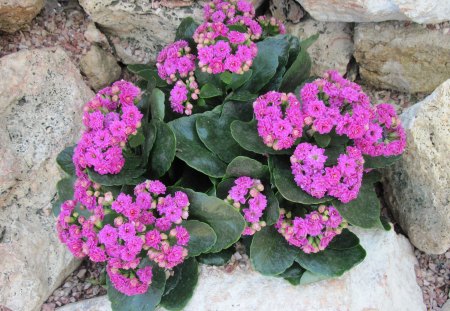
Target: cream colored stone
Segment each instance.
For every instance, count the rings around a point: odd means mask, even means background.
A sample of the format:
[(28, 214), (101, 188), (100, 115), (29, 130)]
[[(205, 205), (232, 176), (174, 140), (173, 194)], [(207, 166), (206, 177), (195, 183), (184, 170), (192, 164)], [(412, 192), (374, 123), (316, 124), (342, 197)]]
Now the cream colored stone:
[(31, 22), (31, 21), (41, 10), (44, 6), (46, 0), (0, 0), (0, 30), (5, 32), (12, 33), (22, 28)]

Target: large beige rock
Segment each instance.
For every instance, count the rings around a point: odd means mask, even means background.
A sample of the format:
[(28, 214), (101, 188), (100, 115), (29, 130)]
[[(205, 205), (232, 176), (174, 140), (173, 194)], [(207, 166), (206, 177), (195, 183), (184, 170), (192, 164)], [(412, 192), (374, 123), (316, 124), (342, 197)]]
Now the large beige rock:
[(394, 20), (410, 20), (417, 23), (425, 23), (423, 24), (438, 23), (450, 20), (450, 2), (439, 0), (348, 0), (344, 1), (328, 0), (296, 0), (302, 5), (305, 10), (318, 20), (335, 22), (339, 21), (350, 22), (376, 22)]
[(119, 79), (121, 72), (121, 68), (118, 64), (114, 56), (110, 53), (104, 50), (97, 45), (93, 45), (89, 51), (81, 58), (80, 65), (81, 70), (86, 76), (90, 85), (94, 90), (98, 90), (109, 85), (110, 84)]
[[(221, 269), (213, 267), (201, 266), (201, 273), (198, 285), (192, 299), (184, 310), (189, 311), (205, 311), (209, 310), (220, 311), (238, 310), (245, 311), (318, 310), (403, 310), (408, 311), (425, 310), (421, 291), (416, 282), (414, 266), (417, 262), (410, 244), (406, 238), (398, 235), (393, 231), (387, 232), (375, 230), (355, 230), (367, 252), (367, 256), (364, 262), (340, 278), (301, 286), (293, 286), (283, 279), (272, 277), (267, 277), (253, 271), (237, 269), (232, 273), (228, 273)], [(103, 297), (66, 306), (57, 311), (112, 311), (107, 297)]]
[(450, 163), (449, 159), (450, 151), (450, 78), (435, 90), (429, 97), (409, 108), (402, 113), (401, 118), (407, 134), (408, 147), (401, 160), (385, 171), (385, 186), (388, 202), (401, 226), (405, 230), (413, 244), (422, 251), (433, 254), (441, 254), (450, 248)]
[(352, 31), (349, 24), (345, 23), (329, 23), (317, 21), (311, 18), (307, 18), (297, 24), (287, 23), (287, 32), (298, 37), (302, 40), (316, 34), (320, 34), (317, 40), (308, 50), (312, 60), (312, 75), (321, 76), (327, 70), (333, 69), (338, 70), (341, 74), (345, 74), (349, 63), (353, 53), (353, 46)]
[(22, 28), (31, 22), (31, 21), (41, 10), (45, 4), (45, 0), (0, 0), (0, 30), (5, 32), (12, 33)]
[(354, 37), (355, 51), (354, 55), (360, 67), (360, 73), (363, 80), (376, 87), (394, 89), (410, 93), (421, 92), (431, 92), (439, 85), (450, 77), (450, 37), (447, 33), (450, 29), (430, 29), (424, 26), (416, 24), (407, 24), (400, 22), (386, 22), (382, 23), (364, 23), (356, 25)]
[(79, 72), (62, 49), (42, 49), (19, 52), (0, 58), (0, 138), (0, 305), (19, 311), (37, 310), (49, 295), (78, 264), (72, 256), (58, 240), (55, 228), (55, 221), (50, 209), (56, 193), (55, 186), (61, 175), (55, 161), (56, 156), (64, 147), (73, 143), (81, 130), (81, 119), (82, 105), (92, 97), (93, 93), (84, 82)]
[(294, 0), (271, 0), (269, 8), (271, 13), (273, 17), (284, 22), (288, 21), (294, 23), (298, 23), (302, 19), (305, 14), (300, 5)]
[[(202, 19), (202, 3), (195, 3), (179, 1), (167, 1), (166, 3), (172, 3), (173, 8), (160, 6), (156, 8), (152, 6), (153, 2), (157, 4), (161, 2), (145, 0), (126, 1), (104, 0), (80, 0), (79, 2), (92, 19), (110, 38), (113, 44), (117, 54), (125, 64), (142, 63), (147, 63), (155, 58), (158, 52), (167, 44), (174, 41), (176, 29), (183, 18), (190, 16), (199, 21)], [(185, 7), (175, 6), (181, 4)]]

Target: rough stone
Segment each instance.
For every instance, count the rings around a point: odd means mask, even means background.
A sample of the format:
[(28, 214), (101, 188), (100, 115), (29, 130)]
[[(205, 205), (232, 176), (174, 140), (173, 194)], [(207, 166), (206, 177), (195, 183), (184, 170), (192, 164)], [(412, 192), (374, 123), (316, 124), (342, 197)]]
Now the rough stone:
[(360, 67), (361, 78), (375, 87), (393, 89), (411, 93), (421, 92), (430, 93), (439, 85), (450, 77), (450, 36), (446, 35), (444, 29), (429, 28), (421, 25), (401, 22), (386, 22), (382, 23), (368, 23), (356, 24), (354, 37), (355, 51), (354, 55)]
[(88, 42), (92, 43), (96, 43), (100, 45), (101, 47), (105, 48), (109, 48), (110, 46), (108, 41), (105, 35), (96, 27), (94, 22), (93, 24), (92, 22), (87, 25), (87, 28), (85, 32), (84, 31), (84, 36)]
[(92, 45), (90, 51), (82, 57), (80, 64), (81, 70), (86, 76), (90, 85), (94, 90), (98, 90), (106, 86), (119, 79), (121, 72), (121, 68), (118, 64), (114, 56), (110, 53), (104, 50), (96, 45)]
[(41, 10), (45, 4), (45, 0), (0, 0), (0, 30), (5, 32), (12, 33), (24, 27), (31, 22), (31, 21)]
[(59, 48), (55, 50), (45, 49), (23, 51), (0, 58), (0, 155), (0, 262), (0, 305), (15, 310), (38, 310), (45, 300), (75, 268), (78, 263), (58, 240), (55, 228), (55, 220), (51, 213), (51, 202), (55, 198), (56, 182), (60, 179), (61, 174), (55, 162), (56, 155), (66, 146), (72, 144), (80, 132), (82, 105), (92, 97), (93, 93), (84, 82), (78, 70), (63, 50)]
[(270, 11), (273, 17), (284, 22), (289, 21), (293, 23), (298, 23), (302, 18), (305, 14), (300, 5), (294, 0), (270, 0)]
[(408, 145), (407, 150), (399, 161), (385, 172), (384, 180), (388, 203), (400, 225), (406, 232), (412, 242), (418, 249), (431, 254), (441, 254), (450, 248), (450, 166), (449, 158), (450, 152), (450, 78), (435, 90), (429, 97), (402, 112), (401, 119), (406, 130)]
[(79, 0), (80, 4), (92, 19), (109, 38), (113, 44), (117, 54), (125, 64), (143, 63), (147, 63), (155, 58), (158, 51), (162, 49), (165, 45), (173, 41), (175, 37), (175, 31), (182, 19), (186, 17), (190, 16), (199, 21), (202, 19), (202, 2), (176, 1), (166, 2), (172, 4), (172, 8), (161, 6), (157, 7), (153, 5), (158, 2), (143, 0), (136, 0), (131, 2), (108, 0)]
[[(186, 307), (184, 311), (213, 310), (219, 311), (238, 310), (246, 311), (255, 310), (261, 311), (284, 310), (306, 310), (326, 310), (425, 310), (420, 289), (415, 280), (414, 266), (417, 262), (410, 244), (406, 238), (398, 235), (393, 231), (387, 232), (375, 230), (355, 230), (355, 233), (360, 237), (362, 245), (366, 248), (367, 254), (365, 261), (343, 276), (339, 278), (301, 286), (293, 286), (282, 279), (273, 277), (267, 277), (253, 271), (238, 268), (232, 273), (227, 273), (221, 268), (202, 266), (199, 282), (192, 299)], [(110, 304), (104, 295), (103, 297), (65, 306), (57, 311), (111, 311)]]
[(352, 31), (350, 25), (346, 23), (328, 23), (317, 21), (311, 18), (306, 18), (297, 24), (287, 23), (287, 32), (298, 37), (302, 40), (319, 33), (319, 36), (316, 42), (312, 44), (308, 50), (312, 60), (312, 75), (321, 76), (325, 70), (333, 69), (338, 70), (341, 74), (345, 74), (349, 63), (353, 53)]
[(346, 1), (326, 0), (297, 0), (309, 14), (317, 20), (333, 22), (378, 22), (392, 20), (410, 20), (417, 23), (429, 24), (442, 22), (450, 20), (450, 2), (438, 0), (350, 0)]

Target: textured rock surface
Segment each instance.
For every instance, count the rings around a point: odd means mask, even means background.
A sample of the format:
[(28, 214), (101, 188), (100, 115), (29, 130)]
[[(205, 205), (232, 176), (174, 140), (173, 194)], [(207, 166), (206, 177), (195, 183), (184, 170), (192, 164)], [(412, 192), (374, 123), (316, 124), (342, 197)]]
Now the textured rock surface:
[(329, 0), (297, 0), (310, 15), (318, 20), (324, 21), (365, 22), (376, 22), (392, 20), (410, 20), (419, 23), (437, 23), (450, 20), (450, 2), (438, 0), (349, 0), (345, 1)]
[(100, 31), (99, 31), (95, 25), (96, 24), (92, 22), (87, 25), (87, 28), (84, 34), (85, 39), (91, 43), (96, 43), (100, 45), (101, 47), (105, 48), (109, 48), (110, 46), (108, 41), (105, 35)]
[(182, 3), (186, 7), (176, 7), (172, 8), (164, 7), (152, 7), (153, 1), (143, 0), (136, 0), (131, 2), (108, 0), (80, 0), (79, 2), (92, 19), (110, 38), (113, 44), (117, 54), (125, 64), (142, 63), (147, 63), (156, 57), (156, 52), (160, 50), (167, 44), (174, 41), (175, 35), (175, 31), (182, 19), (190, 15), (199, 21), (202, 17), (202, 2), (192, 4), (191, 2), (173, 1), (167, 3)]
[[(211, 310), (219, 311), (238, 310), (246, 311), (255, 310), (261, 311), (284, 310), (406, 310), (410, 311), (425, 310), (420, 290), (415, 280), (414, 265), (416, 261), (410, 244), (404, 236), (399, 236), (394, 232), (355, 230), (367, 252), (367, 256), (364, 262), (340, 278), (296, 287), (281, 279), (263, 276), (256, 272), (237, 269), (232, 274), (218, 268), (202, 266), (200, 280), (193, 297), (184, 310), (188, 311)], [(110, 311), (110, 305), (105, 296), (94, 300), (66, 306), (59, 311)]]
[(294, 0), (270, 0), (270, 11), (272, 16), (284, 22), (289, 21), (293, 23), (298, 23), (305, 14), (300, 5)]
[(287, 24), (287, 32), (300, 38), (305, 39), (319, 32), (319, 37), (315, 43), (308, 49), (313, 65), (311, 74), (321, 76), (325, 70), (334, 69), (338, 70), (341, 74), (345, 74), (353, 52), (352, 31), (349, 24), (345, 23), (328, 23), (316, 21), (310, 17), (297, 24)]
[(363, 23), (356, 26), (354, 35), (355, 51), (354, 55), (360, 67), (360, 73), (363, 80), (376, 87), (394, 89), (410, 93), (421, 92), (431, 92), (439, 85), (450, 77), (450, 37), (445, 29), (432, 29), (416, 24), (407, 24), (400, 22), (386, 22), (382, 23)]
[(0, 31), (12, 33), (22, 28), (31, 22), (31, 21), (40, 11), (44, 7), (45, 0), (0, 0)]
[(407, 134), (408, 146), (401, 160), (385, 172), (385, 186), (388, 202), (401, 226), (405, 230), (413, 244), (423, 252), (435, 254), (444, 253), (450, 246), (450, 164), (449, 160), (450, 150), (450, 80), (447, 80), (432, 93), (429, 97), (409, 108), (402, 113), (401, 118)]
[(60, 150), (74, 141), (80, 130), (82, 105), (94, 95), (83, 81), (81, 75), (64, 51), (60, 49), (53, 50), (43, 49), (15, 53), (0, 59), (0, 155), (0, 259), (0, 304), (14, 310), (37, 310), (49, 295), (78, 264), (72, 256), (57, 239), (54, 220), (50, 210), (56, 191), (55, 186), (60, 176), (60, 172), (55, 163), (56, 156)]
[(90, 85), (94, 90), (98, 90), (106, 86), (119, 79), (121, 72), (121, 68), (118, 64), (114, 56), (110, 53), (95, 45), (93, 45), (89, 51), (89, 52), (85, 54), (81, 60), (80, 64), (81, 70), (86, 76)]

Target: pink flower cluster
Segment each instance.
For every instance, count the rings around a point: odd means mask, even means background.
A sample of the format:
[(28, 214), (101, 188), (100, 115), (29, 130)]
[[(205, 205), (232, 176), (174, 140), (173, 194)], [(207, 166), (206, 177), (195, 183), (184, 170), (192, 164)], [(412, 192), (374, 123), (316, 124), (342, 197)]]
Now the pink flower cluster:
[(137, 134), (137, 130), (141, 125), (141, 120), (143, 116), (135, 105), (140, 96), (140, 89), (129, 82), (121, 80), (116, 82), (110, 87), (105, 88), (99, 91), (95, 98), (88, 102), (84, 108), (83, 121), (86, 128), (75, 149), (73, 159), (78, 177), (86, 176), (84, 172), (86, 168), (90, 167), (100, 174), (116, 174), (120, 172), (125, 163), (122, 153), (122, 149), (126, 146), (129, 136)]
[(263, 213), (267, 205), (267, 201), (266, 196), (262, 194), (264, 187), (260, 180), (251, 178), (246, 176), (241, 176), (235, 180), (234, 185), (230, 190), (226, 201), (233, 205), (235, 208), (239, 209), (243, 208), (241, 211), (247, 223), (246, 227), (244, 230), (243, 235), (252, 235), (266, 225), (265, 221), (262, 220)]
[(152, 279), (152, 266), (143, 267), (142, 260), (147, 257), (161, 267), (167, 269), (171, 269), (183, 262), (188, 253), (186, 246), (189, 241), (189, 232), (181, 224), (183, 219), (187, 219), (188, 215), (189, 201), (187, 195), (182, 192), (164, 196), (166, 188), (161, 182), (148, 180), (134, 187), (134, 197), (128, 194), (121, 193), (114, 199), (111, 192), (104, 192), (99, 185), (93, 195), (96, 199), (98, 205), (88, 215), (84, 206), (77, 200), (68, 200), (62, 204), (60, 214), (57, 221), (57, 229), (59, 238), (77, 258), (81, 258), (87, 255), (92, 262), (107, 262), (107, 271), (113, 285), (121, 292), (128, 296), (145, 293)]
[(296, 140), (302, 136), (304, 121), (299, 102), (292, 92), (288, 94), (271, 91), (257, 98), (253, 105), (254, 111), (257, 122), (257, 126), (259, 135), (267, 146), (271, 147), (276, 150), (287, 149), (293, 146)]
[(280, 218), (275, 226), (280, 234), (284, 237), (289, 244), (301, 248), (304, 253), (316, 253), (326, 248), (335, 236), (341, 233), (348, 225), (339, 213), (335, 207), (331, 206), (320, 205), (317, 210), (305, 215), (304, 217), (299, 217), (297, 216), (292, 219), (292, 213), (281, 209), (281, 213)]
[(327, 71), (323, 79), (319, 79), (307, 84), (301, 89), (300, 94), (306, 125), (312, 125), (312, 129), (322, 134), (328, 134), (334, 129), (338, 135), (346, 135), (351, 139), (355, 139), (363, 137), (369, 127), (373, 112), (369, 97), (364, 93), (359, 85), (343, 78), (337, 71)]
[(321, 198), (328, 195), (338, 198), (342, 203), (347, 203), (357, 197), (361, 186), (364, 167), (363, 168), (364, 161), (361, 151), (355, 147), (348, 146), (346, 150), (346, 154), (340, 154), (337, 160), (337, 165), (329, 167), (324, 167), (327, 157), (324, 153), (325, 149), (320, 148), (309, 143), (301, 143), (296, 148), (290, 159), (292, 172), (296, 183), (302, 190), (317, 198)]
[(189, 79), (184, 82), (182, 80), (178, 80), (175, 85), (170, 92), (170, 96), (169, 98), (171, 105), (172, 111), (179, 113), (183, 113), (187, 115), (191, 115), (193, 107), (192, 102), (193, 101), (197, 100), (200, 92), (198, 85), (193, 76), (192, 75)]
[(157, 66), (158, 72), (159, 77), (164, 80), (169, 84), (175, 82), (181, 78), (185, 78), (189, 76), (193, 76), (195, 68), (195, 55), (190, 53), (191, 50), (189, 46), (187, 41), (180, 40), (171, 44), (166, 47), (158, 54), (156, 66)]
[(380, 104), (375, 107), (375, 113), (369, 125), (369, 128), (363, 137), (355, 140), (355, 146), (361, 150), (363, 154), (366, 154), (372, 157), (381, 156), (386, 156), (384, 157), (400, 155), (406, 147), (406, 135), (394, 107), (388, 104)]
[(265, 16), (259, 16), (257, 20), (263, 30), (263, 35), (266, 36), (274, 36), (280, 34), (286, 34), (286, 30), (285, 26), (282, 21), (275, 19), (277, 18), (271, 17), (269, 18)]

